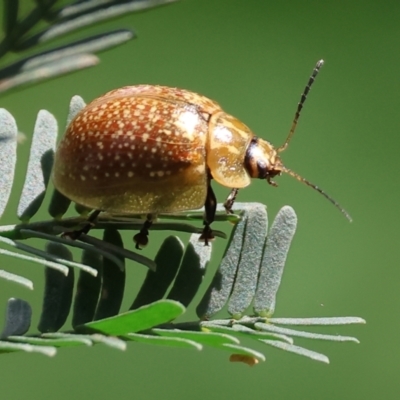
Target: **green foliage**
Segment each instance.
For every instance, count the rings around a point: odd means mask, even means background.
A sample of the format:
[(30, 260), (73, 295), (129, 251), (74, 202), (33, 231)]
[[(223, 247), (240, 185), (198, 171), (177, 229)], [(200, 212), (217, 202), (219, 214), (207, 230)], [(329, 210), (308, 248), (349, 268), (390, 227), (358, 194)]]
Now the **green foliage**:
[[(18, 0), (3, 1), (4, 9), (3, 30), (4, 36), (0, 44), (0, 59), (10, 52), (18, 54), (28, 52), (33, 48), (39, 48), (57, 39), (67, 37), (70, 33), (128, 13), (141, 11), (176, 1), (177, 0), (136, 0), (132, 1), (120, 0), (93, 0), (68, 4), (63, 1), (53, 0), (33, 2), (32, 9), (25, 15), (21, 15), (20, 4)], [(124, 43), (135, 37), (134, 32), (126, 29), (120, 29), (94, 35), (60, 46), (40, 51), (0, 68), (0, 93), (10, 90), (22, 85), (34, 83), (95, 65), (100, 61), (95, 54)], [(38, 26), (47, 25), (44, 29), (38, 31)]]
[[(233, 354), (232, 360), (250, 363), (266, 360), (262, 352), (240, 345), (241, 338), (252, 339), (258, 348), (268, 345), (327, 363), (328, 357), (294, 344), (294, 337), (323, 340), (359, 342), (353, 337), (317, 334), (287, 328), (280, 325), (331, 325), (363, 323), (363, 319), (355, 317), (323, 318), (273, 318), (277, 295), (291, 241), (296, 230), (297, 216), (291, 207), (282, 207), (268, 231), (268, 219), (265, 206), (259, 203), (235, 204), (234, 215), (227, 215), (220, 205), (216, 219), (234, 224), (224, 255), (212, 281), (196, 309), (198, 321), (175, 322), (192, 303), (197, 292), (202, 289), (202, 282), (213, 248), (197, 241), (202, 230), (189, 222), (202, 219), (202, 211), (160, 216), (160, 221), (153, 224), (152, 230), (189, 232), (192, 236), (186, 245), (176, 236), (167, 237), (154, 258), (150, 259), (125, 248), (119, 231), (140, 229), (143, 223), (138, 216), (122, 217), (100, 214), (93, 229), (103, 231), (102, 240), (84, 233), (76, 241), (60, 234), (78, 229), (87, 221), (86, 210), (75, 204), (80, 215), (72, 218), (62, 218), (72, 202), (54, 189), (48, 211), (52, 219), (45, 221), (33, 221), (48, 190), (58, 131), (57, 121), (47, 110), (41, 110), (36, 120), (25, 179), (17, 210), (18, 224), (0, 227), (0, 254), (45, 266), (45, 287), (38, 334), (26, 336), (31, 324), (32, 308), (25, 300), (12, 298), (8, 300), (5, 324), (0, 337), (0, 352), (36, 352), (50, 356), (56, 354), (57, 348), (101, 343), (116, 349), (125, 350), (129, 341), (162, 345), (194, 348), (213, 347)], [(20, 15), (19, 1), (4, 1), (4, 38), (0, 45), (0, 58), (10, 52), (21, 53), (81, 28), (127, 13), (169, 3), (175, 0), (139, 0), (135, 1), (91, 0), (57, 7), (61, 2), (53, 0), (36, 1), (26, 17)], [(120, 30), (98, 34), (67, 45), (36, 53), (0, 69), (0, 92), (96, 64), (99, 59), (93, 54), (135, 37), (131, 31)], [(13, 184), (16, 165), (17, 125), (11, 114), (2, 108), (0, 117), (0, 218), (6, 208)], [(125, 287), (125, 260), (132, 260), (147, 267), (147, 275), (129, 311), (120, 313)], [(8, 271), (0, 270), (0, 277), (33, 290), (32, 281)], [(85, 104), (78, 95), (71, 100), (68, 123)], [(45, 252), (25, 243), (33, 238), (43, 240), (47, 243)], [(72, 313), (72, 331), (59, 332), (70, 313)], [(229, 311), (230, 319), (212, 319), (225, 308)], [(80, 261), (74, 260), (70, 247), (82, 250)], [(47, 25), (41, 32), (37, 30), (38, 23)], [(225, 237), (225, 233), (214, 231), (215, 236)], [(75, 268), (79, 270), (75, 291)]]
[[(268, 220), (265, 206), (258, 203), (235, 204), (235, 216), (226, 215), (222, 206), (218, 206), (218, 219), (229, 221), (234, 225), (225, 253), (210, 285), (196, 309), (199, 320), (191, 322), (174, 322), (191, 304), (201, 285), (213, 246), (205, 246), (197, 240), (202, 230), (186, 222), (201, 218), (201, 210), (175, 216), (160, 216), (160, 222), (154, 222), (154, 229), (183, 231), (193, 233), (186, 247), (177, 236), (167, 236), (153, 261), (124, 248), (119, 231), (124, 229), (137, 230), (143, 225), (138, 216), (123, 217), (100, 214), (94, 228), (104, 232), (102, 240), (85, 234), (74, 241), (58, 234), (76, 229), (86, 221), (86, 217), (61, 218), (71, 202), (65, 198), (60, 209), (55, 204), (63, 196), (54, 193), (48, 211), (58, 218), (47, 221), (30, 222), (41, 206), (51, 171), (57, 128), (53, 115), (41, 110), (36, 123), (27, 173), (18, 208), (20, 224), (0, 227), (0, 243), (31, 254), (24, 259), (45, 265), (45, 291), (38, 330), (42, 333), (32, 336), (22, 336), (30, 327), (31, 312), (29, 304), (19, 299), (11, 299), (8, 304), (6, 321), (0, 344), (0, 352), (16, 351), (39, 352), (48, 355), (54, 355), (56, 348), (101, 343), (123, 350), (127, 341), (194, 348), (198, 350), (210, 346), (244, 357), (244, 362), (264, 361), (265, 357), (259, 351), (240, 345), (240, 339), (244, 337), (254, 339), (258, 345), (268, 345), (324, 362), (329, 362), (325, 355), (294, 345), (293, 337), (337, 341), (358, 341), (352, 337), (315, 334), (286, 328), (279, 325), (333, 325), (365, 322), (359, 318), (273, 319), (277, 294), (290, 244), (296, 229), (297, 218), (293, 209), (287, 206), (282, 208), (268, 231)], [(124, 293), (126, 259), (131, 259), (150, 268), (129, 312), (119, 313)], [(11, 116), (3, 109), (0, 118), (10, 121), (2, 136), (9, 139), (0, 141), (0, 153), (15, 137), (16, 126)], [(1, 277), (32, 288), (33, 284), (25, 278), (3, 271)], [(24, 243), (33, 237), (47, 241), (45, 252)], [(64, 324), (72, 309), (73, 333), (56, 333)], [(15, 166), (15, 156), (2, 158), (2, 170), (12, 171)], [(70, 119), (85, 103), (76, 96), (71, 103)], [(80, 262), (74, 261), (69, 247), (83, 249)], [(231, 318), (220, 320), (212, 318), (226, 306)], [(0, 203), (6, 205), (11, 186), (0, 192)], [(1, 254), (22, 258), (22, 254), (0, 248)], [(76, 292), (74, 295), (74, 268), (80, 269)], [(253, 310), (252, 316), (247, 313), (252, 304)], [(168, 220), (174, 217), (184, 221)], [(220, 232), (216, 232), (216, 236), (225, 236)]]

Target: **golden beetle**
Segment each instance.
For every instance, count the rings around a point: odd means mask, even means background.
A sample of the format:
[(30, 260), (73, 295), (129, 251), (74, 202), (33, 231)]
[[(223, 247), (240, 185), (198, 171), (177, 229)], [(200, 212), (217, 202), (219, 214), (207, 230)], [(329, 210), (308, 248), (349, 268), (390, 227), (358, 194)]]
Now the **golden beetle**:
[(139, 234), (134, 237), (138, 248), (147, 243), (148, 228), (157, 214), (174, 212), (205, 207), (203, 238), (206, 242), (213, 237), (210, 225), (214, 219), (217, 202), (210, 183), (212, 178), (222, 185), (232, 189), (224, 204), (227, 212), (231, 211), (238, 189), (248, 186), (253, 178), (265, 179), (269, 184), (276, 185), (271, 178), (285, 172), (319, 191), (350, 219), (349, 215), (336, 202), (320, 189), (284, 166), (277, 154), (286, 148), (295, 130), (302, 106), (320, 68), (324, 64), (322, 59), (316, 65), (300, 100), (290, 132), (283, 146), (276, 149), (267, 141), (259, 138), (244, 124), (236, 118), (222, 110), (218, 103), (198, 94), (183, 89), (149, 85), (128, 86), (111, 91), (93, 101), (80, 111), (70, 124), (56, 151), (53, 178), (54, 185), (63, 194), (75, 202), (97, 211), (94, 220), (101, 210), (116, 214), (147, 214), (147, 220)]

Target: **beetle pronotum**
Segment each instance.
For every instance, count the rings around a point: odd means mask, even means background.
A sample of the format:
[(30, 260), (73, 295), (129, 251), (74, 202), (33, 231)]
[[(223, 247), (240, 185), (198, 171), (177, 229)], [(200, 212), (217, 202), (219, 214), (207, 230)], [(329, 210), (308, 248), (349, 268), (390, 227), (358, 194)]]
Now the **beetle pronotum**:
[[(289, 134), (284, 144), (276, 149), (267, 141), (256, 137), (249, 128), (236, 118), (224, 112), (216, 102), (198, 94), (182, 89), (148, 85), (129, 86), (111, 91), (93, 101), (80, 111), (70, 124), (56, 151), (53, 178), (54, 186), (68, 198), (96, 211), (90, 216), (90, 222), (94, 221), (101, 210), (116, 214), (146, 214), (147, 218), (142, 230), (134, 237), (137, 249), (148, 242), (148, 230), (157, 214), (174, 212), (205, 207), (203, 232), (201, 238), (207, 243), (213, 236), (210, 226), (215, 216), (217, 201), (210, 183), (212, 179), (232, 190), (224, 203), (227, 212), (231, 212), (238, 190), (250, 184), (252, 178), (266, 179), (269, 184), (276, 186), (272, 178), (284, 172), (316, 190), (331, 202), (350, 220), (350, 216), (337, 202), (318, 187), (283, 165), (278, 154), (286, 149), (295, 131), (303, 105), (323, 62), (321, 59), (316, 65), (301, 96)], [(82, 231), (86, 232), (91, 228), (89, 223)]]

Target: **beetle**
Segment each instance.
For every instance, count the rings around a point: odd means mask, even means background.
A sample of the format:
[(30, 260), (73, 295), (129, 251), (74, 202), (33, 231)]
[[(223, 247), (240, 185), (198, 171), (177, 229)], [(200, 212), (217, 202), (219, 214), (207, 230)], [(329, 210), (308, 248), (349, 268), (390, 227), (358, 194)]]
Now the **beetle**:
[(271, 143), (258, 137), (241, 121), (223, 110), (218, 103), (206, 97), (187, 90), (162, 86), (146, 85), (128, 86), (113, 90), (94, 100), (80, 111), (69, 125), (57, 148), (53, 171), (53, 181), (57, 190), (75, 202), (95, 210), (83, 231), (87, 232), (101, 210), (116, 214), (145, 214), (147, 218), (141, 230), (134, 238), (137, 249), (147, 244), (149, 227), (158, 214), (176, 212), (204, 207), (204, 227), (200, 239), (206, 243), (214, 237), (210, 226), (215, 216), (217, 202), (211, 184), (211, 179), (232, 190), (224, 203), (226, 211), (231, 213), (238, 190), (249, 185), (252, 178), (264, 179), (273, 186), (277, 186), (272, 178), (284, 172), (318, 191), (332, 203), (351, 221), (349, 214), (334, 200), (318, 187), (284, 166), (279, 156), (287, 147), (295, 131), (301, 110), (314, 80), (323, 64), (321, 59), (316, 65), (301, 96), (289, 134), (284, 144), (275, 149)]

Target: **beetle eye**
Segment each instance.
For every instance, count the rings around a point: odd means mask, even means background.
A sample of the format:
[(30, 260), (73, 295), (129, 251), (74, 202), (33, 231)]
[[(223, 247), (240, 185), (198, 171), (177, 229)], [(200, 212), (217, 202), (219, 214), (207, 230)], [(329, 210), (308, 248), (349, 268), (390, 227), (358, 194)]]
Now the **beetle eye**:
[(269, 173), (266, 162), (262, 160), (257, 160), (257, 166), (258, 174), (258, 178), (263, 179), (265, 179)]

